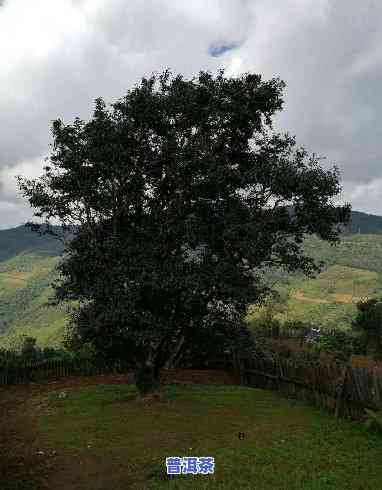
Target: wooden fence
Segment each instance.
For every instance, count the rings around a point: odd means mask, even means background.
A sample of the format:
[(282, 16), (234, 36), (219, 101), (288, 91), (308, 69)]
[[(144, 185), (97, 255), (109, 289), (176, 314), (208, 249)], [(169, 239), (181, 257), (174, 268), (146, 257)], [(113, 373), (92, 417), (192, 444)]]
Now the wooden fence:
[[(125, 373), (133, 371), (128, 363), (116, 362), (112, 366), (100, 365), (96, 365), (89, 360), (84, 359), (82, 360), (54, 360), (25, 362), (18, 365), (11, 362), (0, 367), (0, 386), (5, 385), (22, 384), (32, 382), (38, 382), (50, 379), (67, 377), (72, 376), (86, 376), (113, 373)], [(219, 359), (214, 359), (209, 361), (203, 365), (191, 365), (183, 367), (192, 369), (199, 368), (221, 370), (231, 373), (233, 370), (231, 356), (225, 356)]]
[(237, 360), (236, 364), (243, 384), (247, 386), (276, 390), (289, 397), (307, 401), (334, 412), (336, 416), (347, 417), (354, 419), (362, 419), (365, 415), (365, 407), (376, 411), (382, 409), (382, 367), (366, 368), (333, 362), (311, 364), (293, 359), (285, 359), (281, 358), (265, 359), (252, 357)]
[(114, 363), (113, 366), (97, 366), (89, 360), (84, 359), (82, 360), (55, 360), (27, 362), (17, 365), (12, 364), (0, 366), (0, 385), (24, 384), (25, 383), (42, 381), (53, 378), (59, 378), (73, 376), (85, 376), (110, 373), (115, 372), (127, 372), (129, 367), (121, 362)]
[[(217, 359), (212, 360), (203, 368), (212, 369), (218, 369), (234, 374), (241, 384), (247, 386), (275, 390), (289, 397), (311, 402), (321, 407), (332, 411), (337, 416), (359, 419), (364, 418), (366, 407), (375, 410), (382, 410), (382, 366), (366, 367), (361, 367), (333, 362), (318, 362), (314, 364), (292, 358), (284, 358), (277, 356), (271, 359), (266, 359), (253, 356), (242, 357), (236, 350), (230, 355)], [(74, 376), (104, 374), (117, 372), (122, 373), (131, 372), (131, 368), (126, 364), (120, 362), (110, 366), (97, 366), (87, 360), (58, 360), (56, 361), (32, 362), (17, 366), (0, 366), (0, 385), (8, 385), (43, 381), (48, 379)], [(201, 368), (201, 366), (182, 366), (190, 369)]]

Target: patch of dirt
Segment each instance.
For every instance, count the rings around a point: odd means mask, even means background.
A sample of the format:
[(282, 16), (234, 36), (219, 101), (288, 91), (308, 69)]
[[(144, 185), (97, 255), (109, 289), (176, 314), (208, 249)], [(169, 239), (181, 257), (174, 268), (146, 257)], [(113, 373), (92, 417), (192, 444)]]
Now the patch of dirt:
[(336, 299), (334, 300), (338, 302), (349, 303), (354, 303), (358, 302), (362, 300), (363, 301), (370, 299), (370, 298), (366, 296), (362, 297), (358, 297), (354, 296), (351, 294), (342, 294), (336, 293), (338, 294), (331, 295)]
[(44, 480), (48, 472), (49, 467), (33, 449), (35, 436), (30, 427), (28, 418), (23, 414), (26, 398), (22, 391), (18, 390), (9, 397), (9, 391), (2, 389), (0, 393), (0, 479), (2, 490), (41, 490), (50, 488), (44, 486)]
[[(146, 488), (144, 481), (126, 482), (126, 462), (116, 465), (94, 455), (88, 455), (79, 457), (63, 452), (58, 448), (54, 451), (38, 445), (37, 432), (28, 414), (27, 403), (29, 410), (39, 410), (47, 408), (38, 400), (31, 402), (33, 396), (54, 390), (77, 389), (87, 386), (102, 384), (130, 384), (134, 382), (133, 372), (122, 374), (112, 374), (52, 379), (44, 383), (33, 383), (0, 388), (0, 490), (88, 490), (87, 481), (96, 482), (97, 487), (92, 487), (92, 490), (102, 490), (112, 488), (116, 490), (129, 488), (142, 490)], [(195, 370), (176, 369), (163, 372), (162, 383), (194, 384), (240, 384), (236, 378), (228, 373), (216, 370)]]
[(324, 304), (328, 304), (331, 302), (330, 301), (323, 299), (306, 297), (301, 291), (296, 291), (290, 295), (292, 299), (295, 299), (301, 301), (305, 301), (311, 303)]
[(297, 291), (291, 294), (291, 298), (301, 301), (305, 301), (310, 303), (323, 304), (329, 304), (334, 302), (347, 303), (354, 303), (358, 302), (362, 300), (369, 299), (366, 297), (357, 297), (350, 294), (339, 294), (341, 293), (332, 294), (329, 296), (333, 300), (329, 300), (321, 298), (313, 298), (305, 296), (303, 292)]
[(371, 358), (367, 356), (359, 355), (352, 355), (350, 360), (352, 365), (355, 367), (367, 368), (372, 369), (382, 369), (382, 362), (380, 361), (376, 361)]
[(211, 370), (173, 369), (171, 370), (163, 371), (161, 379), (163, 384), (169, 383), (182, 384), (213, 384), (224, 385), (222, 384), (237, 385), (241, 383), (238, 378), (231, 374), (220, 370)]
[(124, 489), (144, 489), (145, 487), (142, 481), (140, 486), (135, 485), (135, 481), (129, 479), (127, 475), (128, 462), (122, 463), (112, 462), (103, 457), (92, 455), (84, 455), (76, 456), (63, 453), (56, 459), (54, 471), (50, 475), (48, 482), (48, 486), (41, 490), (89, 490), (89, 482), (92, 482), (91, 490), (107, 490), (111, 489), (115, 490)]

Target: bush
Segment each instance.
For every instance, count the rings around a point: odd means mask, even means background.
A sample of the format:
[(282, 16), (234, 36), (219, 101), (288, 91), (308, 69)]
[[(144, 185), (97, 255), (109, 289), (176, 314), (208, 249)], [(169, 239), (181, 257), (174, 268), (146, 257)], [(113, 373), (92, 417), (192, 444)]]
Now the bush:
[(353, 334), (336, 330), (326, 333), (321, 333), (313, 342), (313, 350), (319, 353), (322, 352), (326, 352), (335, 356), (339, 361), (347, 361), (351, 355), (357, 353), (355, 348), (357, 344), (357, 339)]
[(272, 317), (267, 316), (263, 315), (265, 316), (260, 316), (256, 318), (251, 321), (251, 325), (252, 329), (256, 336), (264, 337), (268, 337), (272, 336), (276, 333), (279, 333), (281, 329), (281, 324), (279, 320)]
[(16, 349), (10, 350), (0, 349), (0, 366), (14, 367), (21, 366), (31, 361), (41, 362), (48, 361), (71, 360), (75, 358), (75, 356), (69, 352), (63, 349), (57, 349), (48, 347), (41, 349), (36, 345), (36, 339), (30, 337), (26, 337), (21, 349), (17, 350)]
[(73, 354), (63, 349), (58, 349), (47, 347), (41, 350), (41, 359), (44, 360), (70, 360), (74, 358)]
[(352, 324), (353, 330), (360, 333), (362, 339), (366, 346), (367, 355), (369, 355), (376, 360), (382, 360), (382, 298), (378, 299), (374, 298), (366, 301), (362, 301), (357, 304), (358, 313)]
[(298, 336), (305, 337), (308, 333), (314, 326), (309, 322), (304, 322), (300, 320), (288, 320), (286, 321), (285, 321), (282, 327), (282, 332), (286, 334), (290, 334)]
[(21, 354), (24, 359), (29, 360), (37, 359), (39, 352), (36, 346), (36, 342), (37, 342), (36, 338), (28, 336), (27, 335), (24, 339), (21, 350)]
[(365, 410), (367, 417), (365, 424), (368, 430), (381, 434), (382, 434), (382, 412), (381, 410), (377, 411), (378, 412), (368, 409), (365, 408)]

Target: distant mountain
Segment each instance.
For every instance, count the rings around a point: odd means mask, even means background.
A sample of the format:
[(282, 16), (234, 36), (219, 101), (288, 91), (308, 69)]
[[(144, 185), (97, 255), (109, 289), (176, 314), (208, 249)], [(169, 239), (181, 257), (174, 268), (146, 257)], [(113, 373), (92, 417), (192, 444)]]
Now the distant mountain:
[[(62, 243), (54, 237), (47, 235), (41, 236), (22, 225), (12, 229), (0, 230), (0, 261), (6, 260), (21, 254), (53, 256), (61, 255), (64, 248)], [(382, 217), (357, 211), (352, 211), (350, 224), (346, 227), (342, 227), (344, 235), (355, 234), (382, 234)]]
[(15, 228), (4, 230), (0, 230), (0, 262), (10, 259), (18, 255), (35, 255), (54, 256), (61, 255), (64, 248), (61, 242), (52, 236), (47, 235), (41, 236), (31, 230), (23, 225)]
[(344, 231), (345, 234), (382, 234), (382, 217), (380, 216), (365, 213), (356, 211), (352, 211), (351, 216), (351, 221)]
[[(342, 234), (348, 235), (357, 234), (382, 234), (382, 216), (375, 215), (369, 214), (363, 212), (355, 211), (351, 211), (350, 223), (347, 225), (339, 225), (339, 230), (340, 228)], [(290, 217), (294, 215), (292, 206), (286, 206)]]

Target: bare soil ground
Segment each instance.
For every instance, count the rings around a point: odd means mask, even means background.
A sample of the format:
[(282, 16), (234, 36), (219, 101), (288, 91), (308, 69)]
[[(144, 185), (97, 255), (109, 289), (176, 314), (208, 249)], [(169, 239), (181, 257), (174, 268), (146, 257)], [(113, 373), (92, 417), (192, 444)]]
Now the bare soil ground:
[[(45, 383), (35, 383), (6, 387), (0, 387), (0, 490), (64, 490), (68, 488), (76, 488), (75, 483), (79, 476), (90, 475), (101, 470), (106, 474), (110, 471), (105, 466), (106, 462), (94, 456), (84, 457), (80, 460), (72, 455), (48, 453), (40, 454), (36, 442), (36, 432), (26, 412), (25, 407), (28, 400), (35, 395), (54, 390), (79, 389), (85, 386), (104, 384), (130, 384), (134, 382), (132, 373), (63, 378), (51, 380)], [(167, 370), (162, 379), (162, 383), (189, 384), (240, 384), (234, 376), (224, 372), (215, 370), (177, 370)], [(118, 482), (118, 471), (113, 477)]]
[(297, 291), (291, 294), (291, 298), (299, 301), (303, 301), (311, 303), (320, 304), (330, 304), (335, 302), (344, 303), (354, 303), (358, 302), (362, 300), (369, 299), (366, 297), (357, 297), (350, 294), (343, 294), (339, 293), (331, 294), (330, 299), (317, 298), (313, 298), (305, 296), (303, 292)]

